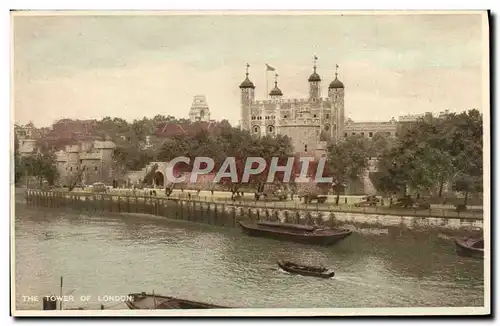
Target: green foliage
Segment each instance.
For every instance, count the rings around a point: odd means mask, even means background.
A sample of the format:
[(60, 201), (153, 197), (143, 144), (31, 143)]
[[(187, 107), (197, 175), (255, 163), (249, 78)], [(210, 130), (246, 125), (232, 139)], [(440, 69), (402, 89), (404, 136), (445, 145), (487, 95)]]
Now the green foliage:
[(358, 135), (346, 138), (343, 142), (333, 143), (328, 146), (328, 162), (326, 174), (332, 175), (334, 180), (333, 189), (337, 195), (336, 200), (336, 204), (338, 205), (340, 193), (344, 190), (345, 186), (350, 180), (357, 179), (363, 171), (367, 168), (369, 155), (370, 141), (363, 137)]
[(473, 192), (481, 192), (483, 170), (482, 151), (482, 115), (476, 110), (470, 110), (459, 114), (452, 113), (438, 118), (426, 117), (405, 126), (401, 129), (400, 135), (394, 144), (385, 148), (380, 152), (378, 166), (379, 171), (374, 181), (377, 188), (387, 194), (399, 193), (404, 194), (410, 189), (417, 194), (423, 191), (432, 192), (438, 186), (438, 192), (440, 197), (444, 183), (449, 182), (455, 184), (455, 190), (466, 193)]
[(43, 181), (47, 181), (49, 185), (53, 185), (58, 177), (58, 172), (55, 165), (55, 161), (53, 155), (46, 153), (36, 153), (38, 154), (22, 157), (18, 157), (16, 160), (16, 182), (19, 182), (22, 177), (36, 177), (41, 186)]
[[(209, 134), (206, 130), (202, 129), (195, 133), (191, 134), (173, 137), (164, 142), (158, 154), (158, 159), (162, 161), (168, 161), (176, 157), (183, 156), (191, 158), (191, 165), (185, 167), (185, 171), (190, 171), (195, 157), (209, 157), (213, 159), (215, 164), (214, 170), (218, 171), (227, 157), (234, 157), (236, 161), (236, 165), (238, 177), (238, 182), (234, 183), (225, 179), (221, 180), (234, 194), (241, 190), (242, 183), (241, 181), (245, 162), (248, 157), (262, 157), (269, 163), (272, 157), (276, 156), (284, 159), (292, 156), (293, 149), (289, 138), (285, 136), (279, 135), (275, 137), (266, 136), (262, 137), (254, 137), (247, 131), (232, 127), (228, 124), (222, 124), (217, 130)], [(249, 182), (251, 189), (266, 181), (267, 177), (269, 165), (260, 175), (251, 176)]]

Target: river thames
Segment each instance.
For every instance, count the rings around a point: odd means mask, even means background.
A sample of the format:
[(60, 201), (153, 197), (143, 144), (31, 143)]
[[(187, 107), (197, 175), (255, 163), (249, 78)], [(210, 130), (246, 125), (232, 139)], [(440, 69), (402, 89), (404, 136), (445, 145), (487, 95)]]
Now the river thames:
[[(28, 207), (18, 202), (15, 207), (15, 261), (16, 309), (40, 310), (43, 303), (24, 300), (22, 296), (60, 295), (60, 277), (64, 277), (63, 294), (74, 296), (74, 301), (64, 302), (64, 308), (98, 308), (102, 304), (109, 309), (126, 309), (125, 304), (102, 299), (137, 292), (147, 292), (228, 306), (247, 308), (310, 308), (395, 307), (460, 307), (483, 306), (483, 261), (458, 257), (451, 240), (438, 237), (436, 233), (420, 233), (412, 232), (381, 234), (355, 234), (333, 247), (319, 247), (244, 236), (240, 230), (168, 220), (162, 217), (93, 213)], [(277, 268), (276, 262), (278, 258), (323, 265), (335, 269), (336, 278), (326, 280), (289, 274)], [(80, 301), (81, 296), (89, 297), (88, 302)]]

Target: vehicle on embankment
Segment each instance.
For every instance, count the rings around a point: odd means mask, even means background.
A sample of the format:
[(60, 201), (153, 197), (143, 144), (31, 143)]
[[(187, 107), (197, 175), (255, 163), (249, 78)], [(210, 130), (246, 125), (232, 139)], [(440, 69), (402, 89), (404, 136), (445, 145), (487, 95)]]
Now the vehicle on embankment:
[(333, 245), (344, 239), (352, 234), (352, 230), (342, 229), (333, 229), (314, 226), (310, 226), (284, 223), (270, 222), (259, 222), (255, 223), (240, 221), (238, 222), (243, 232), (249, 236), (269, 238), (277, 240), (295, 242), (314, 245), (329, 246)]

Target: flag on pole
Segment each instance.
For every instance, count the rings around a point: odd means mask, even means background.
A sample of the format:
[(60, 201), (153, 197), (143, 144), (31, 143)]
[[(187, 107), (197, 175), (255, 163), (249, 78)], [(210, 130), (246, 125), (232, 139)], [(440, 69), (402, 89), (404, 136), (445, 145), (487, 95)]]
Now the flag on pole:
[(266, 71), (275, 71), (276, 69), (268, 64), (266, 62)]

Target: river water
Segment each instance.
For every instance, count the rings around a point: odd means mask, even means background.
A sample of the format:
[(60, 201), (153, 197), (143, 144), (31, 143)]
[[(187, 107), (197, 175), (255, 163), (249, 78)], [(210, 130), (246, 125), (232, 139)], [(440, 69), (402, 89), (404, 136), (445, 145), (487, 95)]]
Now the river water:
[[(355, 234), (335, 246), (326, 248), (244, 236), (240, 230), (168, 220), (162, 217), (92, 213), (29, 207), (18, 203), (15, 207), (15, 259), (16, 309), (41, 309), (42, 303), (28, 300), (22, 296), (58, 295), (60, 290), (60, 276), (64, 278), (62, 293), (73, 296), (73, 301), (64, 302), (64, 308), (98, 308), (100, 304), (111, 309), (127, 309), (121, 301), (109, 301), (109, 297), (142, 291), (229, 306), (256, 308), (314, 308), (389, 307), (458, 307), (483, 305), (483, 261), (458, 257), (450, 239), (442, 239), (431, 233), (392, 233), (380, 235)], [(277, 268), (275, 261), (280, 258), (334, 267), (337, 277), (327, 280), (289, 274)], [(90, 296), (89, 301), (81, 301), (81, 296)]]

